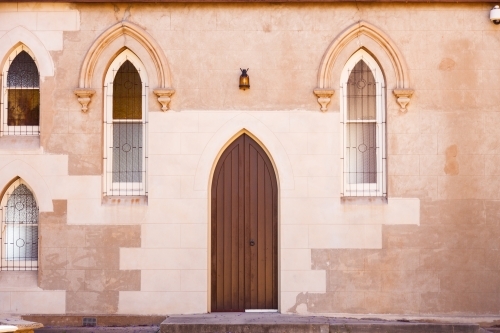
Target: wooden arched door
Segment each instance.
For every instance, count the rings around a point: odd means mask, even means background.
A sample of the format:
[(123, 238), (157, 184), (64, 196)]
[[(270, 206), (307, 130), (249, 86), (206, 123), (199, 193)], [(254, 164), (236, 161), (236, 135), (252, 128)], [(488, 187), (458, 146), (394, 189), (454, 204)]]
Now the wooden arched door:
[(278, 197), (276, 177), (272, 163), (262, 147), (249, 136), (243, 133), (223, 153), (216, 166), (212, 182), (211, 207), (211, 312), (239, 312), (248, 309), (277, 309), (278, 303), (277, 291), (278, 282), (277, 271)]

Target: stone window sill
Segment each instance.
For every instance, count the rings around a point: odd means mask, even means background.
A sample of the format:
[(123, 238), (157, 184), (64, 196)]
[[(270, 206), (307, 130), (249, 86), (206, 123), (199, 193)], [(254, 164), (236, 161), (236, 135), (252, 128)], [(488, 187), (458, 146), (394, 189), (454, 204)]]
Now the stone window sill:
[(384, 205), (388, 204), (388, 202), (387, 197), (383, 196), (366, 196), (364, 197), (341, 197), (341, 204), (348, 205)]
[(148, 204), (148, 197), (146, 196), (106, 196), (102, 198), (102, 205), (107, 206), (147, 206)]

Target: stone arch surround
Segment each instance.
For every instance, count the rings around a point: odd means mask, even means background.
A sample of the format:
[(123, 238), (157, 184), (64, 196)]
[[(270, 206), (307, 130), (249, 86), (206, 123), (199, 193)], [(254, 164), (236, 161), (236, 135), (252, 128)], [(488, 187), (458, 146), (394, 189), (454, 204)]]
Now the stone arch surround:
[(19, 177), (23, 179), (32, 188), (40, 210), (40, 212), (53, 212), (53, 204), (51, 192), (39, 173), (26, 163), (20, 160), (14, 160), (0, 169), (0, 184), (5, 185), (9, 184), (12, 179)]
[[(151, 80), (150, 84), (155, 84), (160, 88), (167, 88), (171, 86), (171, 76), (167, 60), (162, 51), (161, 47), (144, 29), (133, 23), (125, 21), (121, 21), (111, 27), (100, 35), (93, 43), (89, 49), (83, 61), (79, 78), (79, 85), (81, 89), (86, 89), (95, 88), (100, 86), (100, 80), (95, 79), (95, 73), (104, 73), (105, 69), (99, 68), (102, 66), (108, 67), (113, 58), (125, 48), (131, 49), (145, 64), (148, 69)], [(153, 70), (156, 74), (156, 80), (153, 79)], [(108, 61), (102, 60), (103, 59), (108, 59)]]
[(54, 76), (54, 64), (51, 55), (37, 36), (27, 29), (21, 26), (17, 26), (0, 37), (0, 67), (1, 69), (13, 49), (22, 44), (26, 45), (36, 57), (36, 62), (41, 77), (50, 76)]
[(347, 28), (337, 36), (327, 49), (322, 58), (318, 74), (318, 88), (335, 88), (339, 81), (338, 79), (340, 72), (348, 58), (357, 50), (363, 48), (374, 55), (379, 62), (384, 71), (387, 82), (392, 84), (394, 89), (409, 89), (411, 84), (407, 65), (402, 54), (389, 36), (380, 29), (369, 23), (364, 21), (360, 21)]
[(293, 189), (294, 185), (293, 170), (287, 154), (283, 146), (279, 140), (261, 121), (247, 113), (242, 113), (225, 123), (214, 135), (210, 140), (204, 150), (200, 158), (196, 172), (194, 186), (196, 190), (207, 190), (215, 166), (220, 156), (227, 146), (236, 138), (243, 133), (247, 133), (259, 143), (268, 154), (275, 167), (278, 180), (278, 185), (280, 189)]

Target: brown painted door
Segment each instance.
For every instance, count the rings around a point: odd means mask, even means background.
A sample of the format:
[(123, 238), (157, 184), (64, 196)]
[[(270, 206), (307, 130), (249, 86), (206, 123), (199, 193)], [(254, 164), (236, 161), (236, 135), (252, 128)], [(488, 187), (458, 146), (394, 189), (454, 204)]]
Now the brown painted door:
[(249, 135), (243, 134), (234, 141), (223, 153), (216, 167), (212, 184), (211, 203), (211, 308), (213, 312), (243, 311), (247, 309), (277, 309), (277, 181), (273, 166), (264, 150)]

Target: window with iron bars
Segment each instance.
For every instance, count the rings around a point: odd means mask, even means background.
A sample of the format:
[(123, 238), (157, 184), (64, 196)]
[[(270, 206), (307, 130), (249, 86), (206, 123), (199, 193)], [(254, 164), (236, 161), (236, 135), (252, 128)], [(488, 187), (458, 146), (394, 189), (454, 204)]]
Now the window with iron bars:
[(38, 222), (39, 210), (34, 196), (28, 185), (24, 183), (21, 179), (17, 179), (6, 191), (1, 201), (0, 213), (1, 215), (1, 229), (0, 238), (1, 242), (0, 255), (1, 259), (0, 266), (0, 270), (13, 271), (29, 271), (38, 269)]
[(9, 56), (4, 66), (2, 73), (2, 95), (0, 101), (1, 114), (0, 135), (39, 135), (40, 107), (39, 72), (32, 53), (26, 46), (20, 44)]
[(104, 163), (105, 167), (104, 176), (104, 196), (128, 196), (147, 195), (147, 147), (146, 143), (147, 137), (147, 84), (147, 73), (142, 63), (136, 55), (129, 50), (124, 50), (112, 63), (106, 75), (104, 88), (105, 96), (105, 115), (104, 119), (105, 137)]
[(386, 196), (386, 125), (385, 86), (383, 74), (377, 62), (365, 51), (361, 49), (354, 54), (347, 62), (341, 76), (341, 101), (342, 144), (342, 196), (346, 197), (373, 196)]

